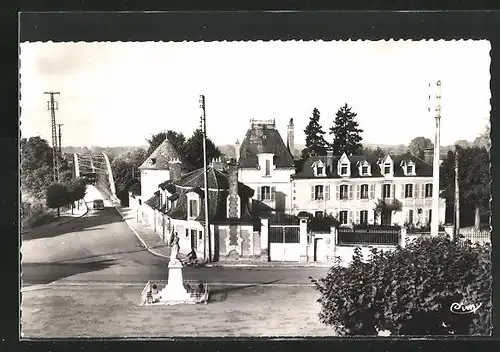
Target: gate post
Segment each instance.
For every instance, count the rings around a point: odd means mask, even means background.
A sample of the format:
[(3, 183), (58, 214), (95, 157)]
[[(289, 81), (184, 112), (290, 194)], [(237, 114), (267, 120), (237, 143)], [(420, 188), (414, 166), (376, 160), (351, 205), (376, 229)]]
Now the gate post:
[(306, 262), (308, 261), (307, 250), (307, 225), (308, 217), (299, 217), (299, 232), (300, 254), (300, 262)]
[(261, 252), (263, 254), (268, 254), (269, 250), (268, 232), (269, 230), (269, 219), (265, 218), (261, 218), (260, 240)]

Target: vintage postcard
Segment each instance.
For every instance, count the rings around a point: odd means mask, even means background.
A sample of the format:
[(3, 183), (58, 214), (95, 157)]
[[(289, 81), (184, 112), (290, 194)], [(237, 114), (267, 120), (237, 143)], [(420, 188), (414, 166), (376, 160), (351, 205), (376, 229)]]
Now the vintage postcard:
[(484, 40), (448, 41), (390, 41), (105, 42), (24, 42), (20, 44), (22, 301), (21, 334), (22, 338), (193, 337), (259, 337), (491, 335), (490, 122), (490, 43)]

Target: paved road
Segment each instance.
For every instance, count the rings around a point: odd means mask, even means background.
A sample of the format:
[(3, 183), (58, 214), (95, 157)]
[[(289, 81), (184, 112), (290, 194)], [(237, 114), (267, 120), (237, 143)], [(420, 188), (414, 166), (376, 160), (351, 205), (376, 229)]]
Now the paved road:
[[(91, 210), (87, 216), (53, 228), (41, 228), (23, 235), (22, 250), (22, 276), (24, 285), (43, 284), (59, 281), (91, 281), (145, 283), (149, 279), (160, 280), (168, 278), (165, 259), (154, 256), (141, 247), (140, 243), (118, 213), (113, 207), (107, 207), (99, 212)], [(273, 282), (287, 284), (310, 284), (309, 275), (316, 278), (324, 275), (328, 269), (324, 268), (216, 268), (185, 268), (184, 275), (185, 279), (201, 280), (209, 282), (236, 283), (256, 283)]]

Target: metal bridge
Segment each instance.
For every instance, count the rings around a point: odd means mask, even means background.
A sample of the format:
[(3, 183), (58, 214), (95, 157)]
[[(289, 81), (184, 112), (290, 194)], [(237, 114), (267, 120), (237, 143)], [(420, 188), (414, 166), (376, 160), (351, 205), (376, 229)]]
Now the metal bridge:
[(95, 184), (96, 188), (110, 198), (116, 199), (116, 192), (114, 180), (110, 163), (106, 153), (75, 153), (73, 157), (74, 159), (74, 169), (76, 177), (84, 177), (90, 179)]

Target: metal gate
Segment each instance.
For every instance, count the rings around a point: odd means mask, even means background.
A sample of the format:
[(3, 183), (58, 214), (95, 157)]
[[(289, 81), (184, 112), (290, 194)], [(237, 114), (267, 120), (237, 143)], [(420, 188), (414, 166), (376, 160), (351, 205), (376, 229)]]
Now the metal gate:
[(300, 259), (300, 225), (271, 225), (269, 228), (269, 257), (270, 261), (287, 261), (298, 262)]

